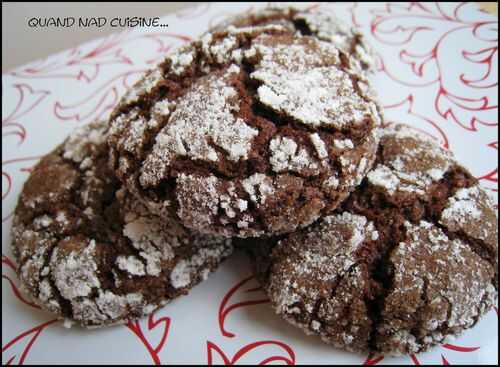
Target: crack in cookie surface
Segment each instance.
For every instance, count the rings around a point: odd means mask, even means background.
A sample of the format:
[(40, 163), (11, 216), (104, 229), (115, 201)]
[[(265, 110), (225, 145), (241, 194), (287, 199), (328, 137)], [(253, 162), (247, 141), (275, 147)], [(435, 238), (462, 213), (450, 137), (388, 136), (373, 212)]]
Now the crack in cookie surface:
[[(120, 181), (153, 211), (161, 215), (168, 213), (176, 215), (184, 225), (203, 233), (242, 237), (286, 233), (305, 226), (334, 209), (363, 178), (374, 159), (378, 139), (374, 132), (382, 119), (366, 79), (341, 61), (339, 51), (332, 44), (313, 37), (299, 37), (280, 25), (267, 25), (262, 27), (231, 28), (223, 32), (206, 34), (202, 39), (180, 49), (144, 78), (123, 99), (112, 115), (108, 142), (111, 148), (111, 165)], [(245, 188), (249, 180), (272, 188), (273, 195), (267, 200), (257, 200)], [(353, 83), (366, 85), (361, 89)]]
[[(497, 297), (498, 267), (497, 217), (492, 203), (475, 178), (456, 162), (451, 154), (414, 130), (402, 125), (384, 130), (374, 167), (361, 184), (335, 212), (307, 229), (276, 239), (260, 239), (246, 245), (256, 265), (258, 276), (279, 314), (307, 332), (319, 335), (327, 342), (347, 350), (380, 352), (387, 354), (410, 354), (424, 351), (473, 326), (494, 304)], [(339, 251), (349, 259), (350, 271), (337, 264), (337, 256), (332, 254), (322, 261), (322, 266), (315, 266), (324, 253)], [(366, 334), (357, 333), (359, 329), (351, 330), (350, 336), (341, 336), (346, 332), (343, 323), (347, 326), (363, 323)], [(321, 316), (316, 309), (304, 307), (320, 300), (324, 311)], [(339, 297), (339, 283), (354, 284)], [(327, 318), (338, 320), (330, 329), (324, 327)], [(362, 229), (343, 229), (345, 225), (365, 229), (365, 236), (357, 235)], [(386, 176), (379, 175), (380, 167), (388, 167)], [(335, 297), (328, 297), (327, 291), (335, 287)], [(347, 223), (339, 219), (345, 215), (353, 217)], [(350, 244), (363, 238), (354, 251)], [(347, 311), (356, 304), (357, 314)], [(369, 237), (367, 228), (372, 228), (374, 232)], [(372, 172), (377, 172), (377, 179), (373, 178)]]
[(362, 34), (342, 21), (333, 11), (327, 11), (303, 10), (288, 6), (281, 7), (275, 6), (255, 11), (251, 11), (247, 14), (233, 17), (215, 26), (211, 31), (221, 31), (232, 26), (238, 28), (261, 26), (278, 25), (284, 27), (292, 32), (296, 32), (302, 35), (315, 37), (323, 41), (331, 43), (344, 52), (350, 55), (354, 62), (356, 68), (369, 73), (374, 68), (375, 60), (375, 52), (365, 40)]
[(149, 314), (175, 297), (187, 293), (189, 289), (207, 277), (232, 250), (231, 240), (194, 234), (170, 217), (159, 217), (151, 213), (119, 184), (107, 166), (108, 154), (105, 131), (108, 126), (102, 121), (75, 130), (65, 142), (43, 158), (35, 167), (24, 187), (15, 211), (12, 230), (12, 249), (19, 266), (18, 270), (22, 288), (43, 308), (67, 320), (88, 327), (94, 327), (123, 322)]

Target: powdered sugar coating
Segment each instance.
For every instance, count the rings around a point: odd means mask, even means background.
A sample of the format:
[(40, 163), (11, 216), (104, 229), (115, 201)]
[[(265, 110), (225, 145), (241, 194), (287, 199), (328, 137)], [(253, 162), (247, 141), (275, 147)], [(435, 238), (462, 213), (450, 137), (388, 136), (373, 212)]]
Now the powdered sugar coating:
[(359, 31), (350, 27), (339, 18), (332, 12), (327, 13), (324, 9), (320, 10), (305, 10), (288, 5), (280, 6), (274, 3), (272, 6), (232, 18), (225, 21), (215, 27), (216, 30), (222, 30), (231, 27), (238, 27), (235, 29), (247, 29), (251, 26), (258, 27), (277, 25), (298, 33), (311, 35), (319, 39), (330, 43), (350, 56), (351, 61), (355, 67), (365, 71), (371, 71), (375, 64), (375, 53)]
[[(88, 327), (95, 327), (124, 322), (149, 314), (170, 300), (183, 294), (206, 277), (232, 251), (231, 240), (193, 234), (171, 217), (156, 217), (131, 195), (121, 188), (107, 167), (106, 122), (100, 121), (78, 129), (62, 144), (42, 159), (34, 169), (24, 188), (14, 215), (12, 231), (13, 238), (12, 249), (19, 265), (21, 287), (38, 305), (60, 317)], [(168, 276), (179, 262), (190, 262), (190, 280), (181, 287), (173, 287)], [(77, 164), (87, 161), (86, 165)]]
[[(97, 276), (97, 265), (95, 261), (95, 249), (96, 245), (93, 239), (83, 249), (75, 251), (70, 251), (65, 256), (58, 253), (62, 250), (56, 247), (52, 253), (49, 265), (53, 274), (54, 282), (62, 297), (71, 301), (75, 298), (88, 296), (92, 291), (93, 288), (100, 288), (100, 282)], [(62, 246), (69, 243), (65, 242)]]
[[(340, 63), (338, 50), (330, 44), (319, 41), (312, 46), (307, 38), (295, 38), (292, 43), (278, 46), (271, 44), (268, 37), (262, 37), (255, 42), (254, 47), (261, 57), (250, 77), (262, 82), (257, 91), (260, 102), (276, 111), (281, 112), (306, 125), (319, 126), (332, 126), (339, 129), (352, 125), (364, 123), (364, 117), (372, 114), (368, 104), (356, 91), (349, 74), (336, 66)], [(320, 49), (321, 54), (311, 52), (312, 47)]]
[[(76, 163), (81, 163), (88, 155), (92, 154), (91, 150), (96, 146), (105, 143), (106, 136), (104, 132), (107, 127), (105, 124), (99, 124), (90, 128), (87, 125), (77, 129), (70, 135), (65, 143), (63, 157), (73, 161)], [(85, 170), (87, 167), (83, 167)]]
[(201, 278), (205, 280), (208, 273), (203, 272), (203, 268), (213, 262), (219, 263), (220, 259), (228, 255), (228, 250), (222, 246), (211, 248), (200, 248), (197, 253), (185, 260), (184, 259), (178, 262), (171, 272), (170, 277), (170, 283), (175, 289), (185, 288), (192, 284), (196, 278), (200, 276), (200, 270), (202, 270), (201, 274), (202, 274)]
[[(379, 345), (381, 351), (396, 354), (416, 353), (426, 349), (431, 344), (443, 343), (446, 334), (457, 334), (476, 323), (479, 317), (494, 305), (497, 295), (497, 290), (492, 282), (493, 270), (492, 266), (472, 251), (470, 246), (458, 239), (450, 240), (446, 234), (433, 224), (423, 221), (417, 224), (406, 223), (407, 233), (407, 240), (400, 243), (392, 253), (389, 260), (394, 270), (392, 289), (385, 299), (386, 306), (382, 311), (383, 322), (378, 326), (378, 332), (385, 337)], [(419, 317), (417, 322), (412, 316), (405, 319), (402, 315), (414, 315), (417, 312)], [(416, 322), (419, 326), (417, 333), (413, 332)], [(440, 271), (444, 264), (446, 271)], [(400, 302), (401, 298), (408, 301)]]
[(202, 79), (190, 90), (186, 94), (181, 102), (177, 104), (176, 109), (170, 116), (169, 123), (158, 134), (151, 154), (146, 158), (140, 177), (141, 183), (146, 187), (157, 184), (162, 178), (174, 158), (187, 156), (190, 160), (218, 161), (218, 155), (212, 144), (216, 145), (226, 151), (229, 159), (235, 161), (248, 158), (248, 152), (253, 138), (258, 134), (257, 130), (250, 127), (241, 120), (233, 116), (233, 111), (238, 111), (238, 105), (235, 99), (237, 91), (228, 84), (227, 78), (235, 71), (228, 70), (223, 76), (212, 75)]
[(171, 70), (173, 74), (180, 75), (184, 73), (186, 68), (191, 65), (196, 54), (195, 50), (189, 47), (184, 46), (180, 48), (178, 52), (172, 54), (171, 59)]
[(269, 146), (271, 154), (270, 161), (272, 167), (275, 172), (292, 171), (298, 172), (307, 175), (308, 173), (317, 174), (318, 166), (318, 162), (313, 158), (309, 154), (304, 148), (298, 149), (297, 143), (293, 140), (286, 137), (279, 136), (273, 139), (272, 139)]
[[(249, 223), (253, 222), (254, 218), (247, 213), (248, 205), (247, 197), (258, 206), (263, 206), (268, 196), (273, 194), (274, 188), (272, 180), (268, 177), (262, 174), (256, 174), (248, 178), (234, 183), (221, 180), (214, 176), (203, 177), (205, 176), (181, 174), (177, 177), (177, 182), (180, 188), (177, 194), (178, 207), (177, 212), (178, 217), (189, 226), (196, 226), (203, 229), (210, 227), (215, 223), (216, 217), (220, 210), (224, 211), (227, 217), (232, 220), (237, 221), (236, 225), (240, 228), (240, 233), (245, 234)], [(236, 191), (236, 186), (241, 189)], [(237, 220), (237, 217), (245, 220)]]
[[(403, 126), (397, 126), (383, 131), (374, 171), (383, 172), (376, 184), (368, 174), (365, 180), (334, 213), (305, 229), (277, 239), (258, 239), (247, 248), (252, 255), (258, 278), (270, 297), (277, 313), (309, 334), (320, 335), (325, 342), (344, 349), (387, 354), (410, 354), (425, 351), (474, 326), (480, 318), (494, 306), (498, 290), (498, 259), (497, 218), (493, 205), (476, 180), (447, 153), (435, 157), (435, 168), (426, 152), (414, 148), (422, 143), (431, 152), (439, 152), (441, 148), (424, 135)], [(440, 170), (439, 178), (429, 180), (418, 192), (397, 190), (400, 181), (391, 182), (394, 170), (388, 162), (411, 162), (415, 173), (419, 174), (417, 163), (420, 158), (424, 161), (420, 166), (427, 171)], [(356, 228), (371, 225), (372, 232), (341, 228), (343, 222)], [(325, 248), (346, 250), (345, 262), (334, 252), (327, 252)], [(351, 163), (347, 151), (340, 163), (350, 169)], [(395, 163), (399, 170), (403, 164)], [(335, 178), (327, 180), (337, 184)]]
[(244, 189), (250, 196), (251, 201), (261, 205), (265, 203), (268, 196), (273, 194), (274, 192), (273, 184), (271, 179), (265, 175), (257, 173), (253, 175), (242, 181), (242, 185)]
[(266, 288), (277, 313), (293, 324), (303, 329), (306, 333), (320, 335), (329, 343), (343, 345), (349, 350), (359, 350), (358, 344), (360, 338), (366, 339), (367, 335), (362, 336), (370, 325), (368, 318), (366, 323), (346, 325), (342, 333), (335, 333), (327, 326), (346, 321), (343, 316), (346, 309), (343, 302), (355, 301), (353, 295), (347, 292), (352, 287), (362, 289), (364, 280), (362, 274), (367, 271), (356, 263), (356, 255), (368, 240), (369, 243), (377, 234), (373, 224), (364, 217), (346, 212), (341, 214), (325, 217), (313, 226), (302, 232), (298, 232), (287, 237), (276, 246), (272, 253), (272, 265)]
[[(372, 164), (377, 143), (372, 134), (381, 117), (375, 101), (360, 85), (366, 83), (366, 79), (340, 58), (338, 50), (329, 43), (310, 37), (301, 37), (288, 28), (276, 25), (232, 28), (219, 33), (208, 33), (167, 58), (157, 67), (163, 76), (157, 85), (134, 101), (123, 99), (111, 115), (109, 139), (111, 168), (131, 193), (158, 215), (175, 215), (183, 225), (204, 234), (245, 237), (289, 232), (310, 223), (334, 209), (348, 194)], [(350, 142), (349, 167), (340, 167), (337, 163), (343, 153), (332, 145), (333, 138)], [(311, 91), (297, 95), (295, 88), (278, 90), (281, 83), (294, 83), (310, 82)], [(265, 183), (260, 193), (252, 182), (257, 178)], [(322, 184), (332, 177), (338, 181), (336, 185)], [(273, 99), (278, 94), (278, 100), (268, 104), (266, 98)], [(295, 123), (309, 126), (309, 133)], [(176, 64), (184, 67), (178, 72)], [(276, 101), (279, 107), (270, 106)]]
[(310, 139), (316, 151), (318, 158), (323, 159), (328, 157), (328, 151), (325, 143), (321, 138), (318, 133), (312, 133), (314, 134), (310, 134)]
[(458, 190), (453, 196), (448, 199), (448, 204), (442, 212), (439, 223), (443, 225), (449, 230), (453, 232), (462, 232), (474, 239), (481, 241), (488, 248), (491, 253), (498, 253), (498, 216), (491, 199), (479, 185), (476, 185), (471, 187)]
[(135, 256), (118, 256), (116, 260), (117, 265), (120, 270), (125, 271), (131, 274), (131, 275), (135, 275), (142, 276), (146, 274), (145, 267), (143, 263)]
[(390, 195), (400, 192), (411, 193), (418, 195), (424, 195), (428, 187), (433, 183), (442, 179), (446, 171), (452, 166), (453, 162), (452, 156), (450, 152), (440, 147), (428, 138), (423, 136), (416, 131), (403, 125), (399, 125), (396, 129), (387, 129), (381, 138), (382, 142), (386, 147), (384, 151), (385, 155), (384, 162), (377, 165), (367, 176), (370, 183), (383, 189)]
[(160, 69), (154, 69), (147, 73), (145, 77), (136, 84), (135, 88), (129, 89), (123, 98), (129, 103), (137, 101), (141, 97), (148, 93), (163, 79), (163, 76)]

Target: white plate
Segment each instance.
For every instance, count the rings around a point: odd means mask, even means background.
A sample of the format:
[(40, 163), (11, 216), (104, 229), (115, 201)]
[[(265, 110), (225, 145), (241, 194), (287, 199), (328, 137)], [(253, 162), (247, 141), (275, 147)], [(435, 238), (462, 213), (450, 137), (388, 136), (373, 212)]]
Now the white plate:
[[(241, 255), (234, 256), (204, 283), (194, 289), (189, 296), (176, 300), (152, 316), (135, 323), (98, 330), (66, 329), (50, 315), (28, 305), (18, 293), (16, 274), (13, 270), (10, 243), (11, 214), (22, 186), (37, 158), (53, 149), (76, 126), (106, 115), (128, 86), (172, 49), (198, 35), (227, 16), (260, 5), (246, 3), (204, 4), (161, 18), (168, 28), (140, 29), (118, 33), (16, 69), (3, 75), (2, 136), (2, 363), (9, 363), (239, 363), (347, 363), (354, 364), (371, 363), (498, 364), (498, 314), (493, 310), (475, 327), (450, 344), (434, 348), (431, 352), (409, 357), (374, 359), (333, 349), (313, 337), (306, 336), (274, 315), (263, 293), (257, 287), (245, 258)], [(425, 4), (421, 5), (351, 4), (309, 4), (337, 14), (346, 21), (358, 25), (380, 55), (379, 72), (373, 77), (388, 120), (406, 123), (425, 131), (451, 150), (497, 201), (498, 157), (498, 74), (498, 19), (479, 10), (475, 4)]]

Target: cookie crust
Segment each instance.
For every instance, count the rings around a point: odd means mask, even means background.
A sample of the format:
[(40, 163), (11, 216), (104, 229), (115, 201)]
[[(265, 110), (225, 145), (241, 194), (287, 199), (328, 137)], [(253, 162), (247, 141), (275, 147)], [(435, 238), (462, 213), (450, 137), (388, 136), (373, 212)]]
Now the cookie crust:
[(62, 144), (41, 159), (25, 184), (14, 215), (12, 231), (12, 250), (19, 266), (18, 271), (22, 288), (41, 307), (67, 320), (66, 325), (76, 323), (86, 327), (95, 327), (124, 322), (147, 315), (174, 298), (187, 293), (194, 285), (205, 279), (232, 250), (231, 240), (193, 234), (173, 219), (153, 215), (121, 187), (107, 166), (108, 156), (105, 131), (108, 125), (103, 122), (96, 122), (78, 129)]
[(366, 78), (352, 69), (346, 55), (331, 44), (309, 36), (299, 37), (278, 24), (259, 27), (232, 28), (224, 32), (206, 34), (203, 38), (180, 49), (147, 75), (127, 93), (112, 114), (109, 140), (112, 170), (133, 194), (159, 215), (175, 215), (186, 226), (202, 233), (243, 237), (286, 233), (307, 225), (336, 208), (362, 179), (373, 162), (377, 145), (375, 130), (381, 120), (379, 108)]
[(450, 152), (441, 148), (428, 138), (405, 126), (397, 126), (383, 131), (375, 165), (362, 183), (335, 212), (308, 228), (274, 240), (256, 240), (249, 246), (259, 279), (268, 293), (277, 313), (309, 334), (318, 335), (326, 342), (351, 351), (391, 354), (408, 354), (422, 352), (437, 344), (443, 343), (471, 327), (496, 303), (498, 288), (498, 239), (497, 216), (492, 202), (468, 171), (456, 162)]
[(269, 7), (262, 9), (252, 11), (247, 14), (235, 16), (224, 21), (214, 27), (211, 31), (222, 31), (231, 26), (239, 28), (260, 26), (279, 25), (284, 27), (297, 34), (315, 37), (323, 41), (331, 43), (348, 55), (355, 69), (368, 73), (373, 72), (376, 62), (375, 52), (367, 42), (362, 34), (357, 29), (349, 26), (332, 12), (319, 11), (313, 10), (305, 10), (286, 6), (288, 7)]

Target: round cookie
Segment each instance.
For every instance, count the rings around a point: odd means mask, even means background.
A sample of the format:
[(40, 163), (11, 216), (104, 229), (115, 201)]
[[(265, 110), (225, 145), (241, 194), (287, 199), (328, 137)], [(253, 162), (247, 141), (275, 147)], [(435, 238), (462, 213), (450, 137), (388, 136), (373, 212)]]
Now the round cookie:
[(366, 41), (364, 37), (359, 31), (345, 23), (332, 12), (328, 12), (315, 10), (303, 10), (292, 7), (268, 7), (263, 9), (252, 10), (248, 13), (232, 17), (215, 26), (211, 31), (222, 31), (232, 26), (239, 28), (273, 25), (279, 25), (288, 29), (301, 35), (312, 36), (326, 42), (330, 42), (352, 58), (353, 67), (364, 72), (372, 72), (375, 66), (375, 52)]
[(65, 326), (75, 322), (89, 328), (123, 322), (149, 314), (172, 299), (185, 293), (196, 284), (207, 277), (232, 250), (231, 240), (193, 234), (171, 218), (152, 215), (131, 195), (122, 189), (107, 166), (108, 156), (105, 132), (107, 125), (102, 122), (96, 122), (78, 129), (64, 142), (40, 161), (25, 184), (16, 209), (12, 229), (12, 249), (17, 262), (21, 286), (40, 306), (66, 320)]
[(307, 225), (336, 208), (363, 178), (374, 160), (377, 144), (375, 129), (381, 118), (372, 90), (363, 76), (352, 70), (346, 56), (331, 44), (312, 37), (299, 37), (278, 24), (209, 34), (178, 50), (136, 84), (123, 98), (112, 114), (109, 138), (111, 167), (128, 189), (154, 212), (160, 215), (175, 215), (186, 227), (208, 234), (243, 237), (286, 233)]
[(326, 342), (351, 351), (393, 354), (410, 354), (424, 351), (470, 328), (496, 303), (498, 284), (498, 232), (496, 212), (492, 203), (475, 178), (454, 160), (450, 152), (441, 148), (425, 136), (403, 125), (383, 131), (375, 167), (338, 210), (308, 228), (274, 240), (257, 239), (246, 247), (252, 255), (259, 280), (268, 294), (277, 313), (309, 334), (319, 335)]

